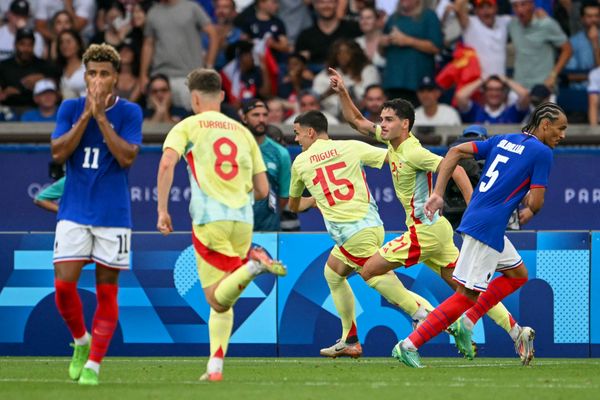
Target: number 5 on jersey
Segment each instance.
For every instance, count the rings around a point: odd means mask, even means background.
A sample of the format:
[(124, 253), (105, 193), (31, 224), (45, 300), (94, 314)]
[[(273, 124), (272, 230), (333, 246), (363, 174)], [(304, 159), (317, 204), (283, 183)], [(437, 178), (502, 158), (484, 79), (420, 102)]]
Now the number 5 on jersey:
[[(335, 171), (346, 167), (346, 162), (340, 162), (328, 165), (316, 169), (316, 176), (312, 181), (314, 185), (320, 184), (323, 192), (330, 206), (334, 206), (336, 203), (335, 199), (343, 201), (351, 200), (354, 196), (355, 192), (354, 186), (350, 180), (343, 178), (336, 178)], [(339, 189), (332, 190), (331, 192), (328, 181), (337, 186), (346, 188), (345, 192)]]
[(489, 168), (484, 175), (489, 178), (490, 178), (487, 182), (481, 181), (479, 188), (479, 192), (485, 192), (489, 190), (493, 185), (496, 181), (499, 175), (499, 171), (496, 169), (499, 163), (506, 163), (509, 159), (509, 157), (502, 155), (498, 154), (491, 164)]

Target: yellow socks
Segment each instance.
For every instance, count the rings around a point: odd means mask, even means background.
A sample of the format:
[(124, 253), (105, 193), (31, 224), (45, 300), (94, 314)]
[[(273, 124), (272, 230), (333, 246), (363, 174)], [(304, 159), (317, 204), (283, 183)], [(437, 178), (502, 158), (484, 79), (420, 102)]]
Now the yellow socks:
[(402, 283), (394, 273), (391, 271), (383, 275), (376, 276), (368, 280), (367, 284), (376, 290), (391, 303), (396, 305), (412, 317), (416, 313), (419, 308), (419, 305), (428, 310), (432, 310), (433, 308), (429, 302), (420, 296), (406, 289)]
[(242, 266), (226, 278), (220, 282), (214, 293), (215, 297), (219, 304), (225, 307), (229, 307), (233, 306), (247, 285), (254, 279), (256, 275), (249, 266), (252, 261)]
[(354, 294), (346, 278), (339, 275), (326, 264), (324, 270), (324, 275), (330, 290), (334, 304), (341, 320), (342, 324), (342, 340), (346, 340), (349, 333), (353, 332), (356, 336), (355, 311)]
[(224, 358), (227, 351), (229, 341), (231, 334), (233, 323), (233, 311), (230, 307), (226, 312), (220, 313), (211, 308), (208, 326), (209, 330), (210, 344), (210, 353), (211, 357)]
[(495, 306), (488, 311), (487, 314), (490, 318), (496, 322), (496, 324), (503, 328), (506, 332), (510, 332), (514, 324), (514, 320), (509, 312), (504, 305), (500, 302)]

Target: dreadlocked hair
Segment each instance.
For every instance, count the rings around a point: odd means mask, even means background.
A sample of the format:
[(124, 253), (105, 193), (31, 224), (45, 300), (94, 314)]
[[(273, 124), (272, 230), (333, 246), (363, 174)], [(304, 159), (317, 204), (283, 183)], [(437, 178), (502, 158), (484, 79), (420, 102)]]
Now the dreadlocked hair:
[(561, 107), (554, 103), (550, 102), (544, 102), (535, 108), (530, 116), (527, 124), (522, 128), (522, 132), (527, 133), (531, 133), (535, 131), (540, 125), (543, 119), (548, 119), (553, 122), (559, 118), (561, 114), (565, 115), (564, 111)]

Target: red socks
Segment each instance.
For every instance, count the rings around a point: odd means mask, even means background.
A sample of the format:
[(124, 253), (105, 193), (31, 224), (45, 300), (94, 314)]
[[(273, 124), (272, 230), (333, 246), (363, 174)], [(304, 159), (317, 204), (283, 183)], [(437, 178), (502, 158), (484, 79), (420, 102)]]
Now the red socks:
[(417, 349), (431, 339), (439, 334), (460, 317), (464, 312), (475, 304), (471, 299), (459, 293), (455, 293), (447, 299), (431, 312), (419, 327), (412, 333), (408, 337)]
[(55, 279), (55, 301), (60, 314), (64, 320), (73, 338), (80, 338), (84, 336), (86, 331), (81, 300), (77, 290), (77, 282), (68, 282), (57, 279)]
[(96, 284), (97, 298), (97, 308), (94, 316), (92, 328), (92, 339), (89, 359), (100, 364), (108, 349), (109, 345), (118, 321), (118, 307), (117, 298), (118, 286), (115, 284)]
[[(503, 299), (521, 287), (527, 282), (527, 278), (509, 278), (503, 275), (491, 281), (486, 291), (486, 292), (481, 293), (476, 304), (466, 312), (466, 316), (475, 324), (478, 320)], [(512, 327), (514, 324), (514, 319), (511, 323)]]
[(356, 326), (354, 322), (352, 322), (352, 325), (344, 341), (348, 344), (353, 344), (358, 342), (357, 330)]

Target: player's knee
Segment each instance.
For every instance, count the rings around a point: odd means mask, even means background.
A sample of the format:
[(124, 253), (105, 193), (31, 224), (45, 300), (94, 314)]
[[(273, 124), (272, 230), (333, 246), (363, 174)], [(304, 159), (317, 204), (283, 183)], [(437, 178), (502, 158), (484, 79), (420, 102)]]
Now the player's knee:
[(362, 269), (358, 272), (359, 274), (366, 283), (368, 281), (375, 276), (370, 268), (368, 262), (366, 263)]
[(509, 270), (505, 272), (505, 276), (509, 278), (523, 280), (527, 281), (528, 279), (528, 271), (524, 263), (521, 263), (518, 267)]
[(229, 306), (225, 306), (219, 303), (216, 298), (214, 292), (214, 287), (213, 290), (206, 290), (205, 288), (205, 296), (206, 300), (210, 307), (216, 311), (216, 312), (221, 313), (228, 311), (230, 308)]
[(207, 301), (212, 309), (216, 311), (218, 313), (222, 313), (227, 312), (230, 308), (229, 306), (225, 306), (220, 304), (214, 297), (210, 298), (207, 297)]
[(465, 287), (459, 284), (456, 290), (457, 293), (461, 294), (469, 299), (473, 302), (477, 302), (480, 293), (479, 292)]

